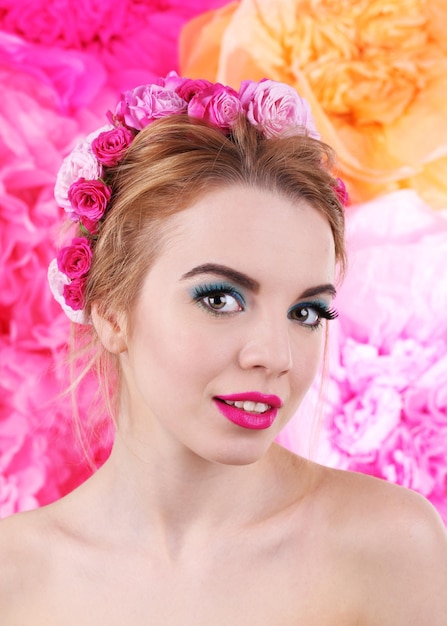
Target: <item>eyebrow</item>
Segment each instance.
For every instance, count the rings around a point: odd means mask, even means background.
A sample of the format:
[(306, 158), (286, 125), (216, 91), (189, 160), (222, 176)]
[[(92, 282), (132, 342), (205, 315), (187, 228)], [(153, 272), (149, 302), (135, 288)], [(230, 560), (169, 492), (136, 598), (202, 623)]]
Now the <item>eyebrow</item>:
[(192, 269), (183, 275), (181, 279), (186, 279), (191, 278), (197, 275), (206, 274), (213, 274), (224, 277), (239, 284), (249, 290), (255, 293), (259, 291), (260, 286), (259, 282), (243, 273), (223, 265), (211, 263), (207, 263), (198, 266)]
[[(188, 279), (199, 275), (208, 274), (212, 274), (224, 277), (246, 288), (254, 293), (258, 293), (260, 288), (259, 282), (243, 273), (224, 265), (209, 263), (205, 263), (194, 268), (182, 275), (181, 280)], [(334, 285), (327, 283), (306, 289), (300, 296), (299, 299), (317, 296), (318, 295), (327, 294), (335, 298), (336, 292)]]
[(310, 288), (306, 290), (301, 294), (300, 299), (302, 298), (313, 297), (318, 295), (327, 294), (335, 298), (337, 293), (335, 288), (333, 284), (327, 283), (329, 284), (325, 284)]

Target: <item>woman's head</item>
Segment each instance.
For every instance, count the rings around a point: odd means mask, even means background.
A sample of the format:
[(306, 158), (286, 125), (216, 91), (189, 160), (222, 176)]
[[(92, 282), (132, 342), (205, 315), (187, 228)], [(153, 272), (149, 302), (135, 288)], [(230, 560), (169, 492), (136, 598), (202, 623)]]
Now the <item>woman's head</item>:
[[(334, 156), (330, 148), (319, 140), (306, 104), (291, 88), (271, 81), (244, 82), (239, 92), (203, 81), (191, 81), (170, 75), (158, 86), (145, 86), (123, 95), (105, 135), (96, 133), (77, 148), (63, 167), (56, 190), (59, 202), (79, 225), (75, 247), (66, 247), (52, 268), (53, 290), (61, 303), (79, 321), (88, 321), (93, 303), (106, 319), (122, 312), (130, 317), (146, 274), (162, 249), (167, 233), (166, 225), (170, 216), (185, 210), (210, 191), (236, 186), (267, 190), (296, 203), (305, 200), (326, 218), (333, 234), (336, 260), (343, 269), (345, 257), (343, 238), (344, 223), (342, 182), (333, 176)], [(272, 224), (276, 218), (272, 210)]]

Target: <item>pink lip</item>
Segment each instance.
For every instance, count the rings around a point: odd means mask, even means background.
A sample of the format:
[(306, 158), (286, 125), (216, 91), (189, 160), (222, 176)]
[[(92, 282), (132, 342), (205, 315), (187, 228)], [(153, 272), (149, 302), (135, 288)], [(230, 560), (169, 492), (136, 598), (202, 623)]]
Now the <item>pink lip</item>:
[[(282, 404), (281, 399), (273, 395), (267, 395), (256, 392), (243, 393), (221, 396), (214, 398), (214, 402), (220, 413), (233, 423), (243, 428), (255, 430), (260, 430), (269, 428), (273, 423)], [(231, 405), (226, 404), (223, 400), (232, 401), (244, 401), (261, 402), (272, 406), (265, 413), (259, 414), (250, 413)]]

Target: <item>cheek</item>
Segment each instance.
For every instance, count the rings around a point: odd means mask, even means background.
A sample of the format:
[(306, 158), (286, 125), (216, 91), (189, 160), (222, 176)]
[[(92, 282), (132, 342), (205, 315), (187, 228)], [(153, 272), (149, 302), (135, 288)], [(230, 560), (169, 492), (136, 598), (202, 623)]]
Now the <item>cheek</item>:
[(219, 339), (219, 334), (212, 332), (203, 324), (192, 323), (188, 320), (184, 320), (180, 323), (171, 319), (166, 320), (148, 321), (145, 331), (140, 335), (135, 343), (135, 350), (134, 369), (138, 369), (137, 376), (140, 381), (139, 387), (146, 384), (151, 387), (155, 384), (156, 388), (172, 395), (173, 386), (177, 389), (189, 389), (206, 386), (207, 382), (219, 373), (228, 362), (232, 350), (231, 342)]
[(305, 341), (301, 341), (295, 345), (293, 354), (292, 385), (301, 392), (305, 393), (312, 384), (322, 364), (325, 341), (325, 329), (323, 328), (317, 331), (308, 330), (309, 335)]

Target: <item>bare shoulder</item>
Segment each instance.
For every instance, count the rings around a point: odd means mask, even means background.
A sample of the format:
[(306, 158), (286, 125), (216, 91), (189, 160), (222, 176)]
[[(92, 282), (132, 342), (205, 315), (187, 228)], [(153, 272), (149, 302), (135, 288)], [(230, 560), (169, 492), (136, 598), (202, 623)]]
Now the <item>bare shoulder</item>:
[(437, 511), (426, 498), (412, 490), (389, 483), (383, 480), (355, 472), (320, 467), (321, 477), (320, 485), (329, 493), (333, 495), (334, 506), (342, 512), (348, 505), (351, 513), (356, 513), (362, 516), (367, 515), (371, 522), (375, 522), (385, 527), (389, 524), (394, 528), (396, 523), (406, 525), (422, 525), (423, 529), (431, 528), (439, 531), (445, 535), (445, 528)]
[(41, 510), (25, 512), (0, 520), (0, 616), (10, 608), (14, 607), (23, 598), (24, 594), (29, 595), (31, 588), (37, 581), (41, 581), (45, 575), (49, 552), (49, 530), (46, 522), (47, 514)]
[(350, 557), (365, 591), (367, 624), (418, 626), (425, 624), (439, 626), (447, 624), (447, 532), (437, 511), (424, 497), (410, 490), (361, 474), (336, 470), (323, 471), (322, 489), (326, 496), (332, 519), (338, 526), (337, 539)]

